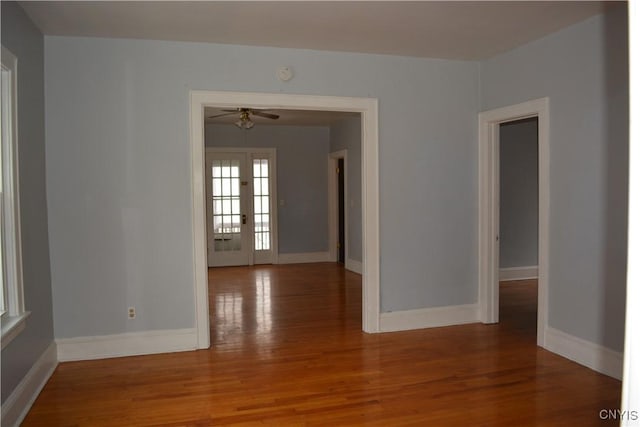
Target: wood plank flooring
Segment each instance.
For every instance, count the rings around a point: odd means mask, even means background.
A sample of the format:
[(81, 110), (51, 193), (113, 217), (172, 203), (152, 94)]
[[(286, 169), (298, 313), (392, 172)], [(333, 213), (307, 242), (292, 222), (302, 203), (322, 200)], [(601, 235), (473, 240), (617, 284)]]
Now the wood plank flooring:
[(621, 383), (536, 347), (536, 281), (506, 282), (501, 285), (501, 324), (493, 325), (478, 324), (371, 335), (361, 332), (361, 278), (331, 263), (213, 269), (209, 271), (212, 349), (199, 351), (60, 364), (26, 418), (23, 426), (136, 426), (283, 425), (336, 426), (359, 425), (386, 426), (517, 426), (538, 425), (587, 426), (604, 424), (597, 414), (602, 409), (619, 407)]

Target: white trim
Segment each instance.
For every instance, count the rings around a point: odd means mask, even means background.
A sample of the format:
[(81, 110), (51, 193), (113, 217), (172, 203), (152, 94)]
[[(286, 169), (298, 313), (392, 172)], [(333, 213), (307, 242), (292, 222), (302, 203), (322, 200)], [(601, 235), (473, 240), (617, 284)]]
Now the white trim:
[(68, 361), (102, 359), (120, 357), (188, 351), (197, 349), (197, 338), (196, 329), (163, 330), (138, 332), (99, 336), (94, 336), (60, 339), (56, 340), (58, 351), (58, 361)]
[(358, 274), (362, 274), (362, 262), (347, 258), (346, 260), (345, 267), (348, 270)]
[(365, 332), (378, 332), (380, 319), (379, 180), (378, 149), (378, 100), (371, 98), (358, 98), (327, 96), (233, 92), (199, 91), (190, 91), (190, 130), (192, 213), (193, 259), (195, 306), (195, 325), (198, 337), (198, 348), (208, 348), (210, 344), (206, 250), (204, 191), (204, 106), (233, 107), (242, 106), (258, 108), (336, 111), (353, 112), (361, 113), (362, 139), (362, 149), (363, 247), (363, 294), (362, 327)]
[(312, 252), (308, 253), (280, 253), (278, 256), (278, 263), (282, 264), (313, 263), (326, 262), (332, 261), (331, 260), (328, 252)]
[(538, 216), (538, 300), (537, 345), (545, 347), (545, 331), (548, 326), (548, 281), (549, 247), (550, 151), (549, 128), (549, 98), (542, 98), (515, 105), (479, 113), (479, 226), (479, 271), (478, 294), (480, 320), (484, 323), (497, 323), (499, 315), (499, 276), (498, 272), (499, 246), (499, 127), (501, 123), (537, 116), (538, 120), (539, 209)]
[(8, 397), (2, 405), (1, 410), (2, 415), (0, 424), (4, 426), (18, 426), (24, 419), (41, 391), (55, 370), (58, 364), (56, 344), (52, 342)]
[(456, 325), (479, 322), (477, 304), (471, 304), (467, 305), (449, 306), (381, 313), (381, 331), (386, 332), (400, 331), (418, 329)]
[(338, 261), (338, 253), (337, 248), (339, 229), (339, 207), (336, 202), (338, 199), (338, 183), (336, 171), (338, 167), (338, 161), (343, 158), (344, 172), (344, 192), (343, 196), (344, 214), (344, 220), (345, 262), (349, 255), (348, 222), (348, 193), (347, 178), (348, 170), (347, 161), (348, 151), (344, 149), (329, 154), (328, 167), (328, 223), (329, 225), (328, 229), (329, 253), (331, 261)]
[[(628, 219), (628, 247), (625, 337), (623, 382), (622, 387), (621, 407), (622, 411), (640, 411), (640, 337), (638, 333), (640, 326), (640, 188), (640, 13), (640, 3), (632, 0), (628, 5), (629, 47), (630, 118), (629, 139), (629, 196)], [(638, 425), (637, 421), (625, 419), (621, 421), (622, 426)]]
[[(2, 149), (2, 167), (3, 197), (0, 201), (3, 232), (1, 246), (5, 263), (3, 270), (5, 286), (2, 290), (6, 312), (2, 316), (3, 326), (8, 323), (15, 324), (20, 323), (25, 310), (24, 302), (22, 248), (20, 210), (18, 127), (18, 87), (17, 83), (18, 75), (18, 58), (9, 50), (1, 45), (1, 65), (3, 77), (1, 92), (2, 114), (3, 118), (1, 151)], [(3, 347), (14, 338), (23, 328), (14, 328), (12, 333), (3, 338)], [(5, 326), (2, 330), (3, 335), (9, 329)]]
[(499, 280), (502, 281), (515, 280), (536, 279), (538, 276), (538, 266), (526, 266), (522, 267), (514, 267), (500, 268), (499, 273)]
[(574, 336), (553, 328), (548, 327), (545, 334), (546, 349), (552, 352), (576, 362), (593, 370), (617, 379), (621, 379), (623, 370), (623, 354), (594, 343)]
[(9, 316), (3, 317), (2, 321), (1, 330), (1, 348), (3, 349), (16, 337), (23, 331), (26, 325), (26, 320), (31, 313), (29, 312), (24, 312), (17, 316)]

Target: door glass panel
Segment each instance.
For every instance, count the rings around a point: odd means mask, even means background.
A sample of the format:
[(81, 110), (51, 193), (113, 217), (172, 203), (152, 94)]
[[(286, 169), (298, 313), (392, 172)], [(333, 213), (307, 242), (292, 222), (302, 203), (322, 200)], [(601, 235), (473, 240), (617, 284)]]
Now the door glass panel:
[(254, 247), (256, 251), (263, 250), (270, 250), (270, 227), (269, 206), (270, 202), (269, 189), (269, 163), (268, 159), (263, 159), (257, 158), (253, 160), (253, 187), (254, 197)]
[(231, 251), (239, 251), (242, 249), (241, 226), (240, 203), (240, 160), (214, 160), (212, 163), (212, 182), (213, 218), (214, 250), (218, 252)]

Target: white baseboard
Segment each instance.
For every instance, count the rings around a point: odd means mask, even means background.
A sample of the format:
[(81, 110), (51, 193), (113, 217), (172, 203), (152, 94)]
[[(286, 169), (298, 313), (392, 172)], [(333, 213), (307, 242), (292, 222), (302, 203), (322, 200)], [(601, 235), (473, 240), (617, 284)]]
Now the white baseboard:
[(538, 278), (538, 266), (526, 266), (520, 267), (499, 268), (499, 281), (514, 280), (534, 279)]
[(477, 304), (440, 307), (411, 310), (382, 313), (380, 317), (380, 328), (381, 332), (388, 332), (417, 329), (455, 325), (478, 322), (479, 318), (478, 308)]
[(103, 336), (81, 337), (56, 340), (58, 351), (58, 361), (65, 361), (88, 360), (152, 354), (195, 350), (197, 346), (197, 330), (193, 329), (188, 329), (149, 331), (119, 334)]
[(282, 253), (278, 254), (278, 263), (281, 264), (312, 263), (323, 262), (329, 262), (329, 252), (311, 252), (309, 253)]
[(9, 396), (2, 405), (1, 410), (1, 424), (4, 426), (18, 426), (22, 422), (41, 391), (53, 373), (58, 364), (56, 343), (52, 342)]
[(583, 339), (574, 336), (553, 328), (547, 328), (545, 332), (545, 348), (550, 351), (580, 364), (601, 373), (620, 380), (622, 378), (623, 366), (623, 354)]
[(346, 269), (353, 272), (358, 274), (362, 274), (362, 262), (350, 259), (347, 259), (345, 265), (345, 269)]

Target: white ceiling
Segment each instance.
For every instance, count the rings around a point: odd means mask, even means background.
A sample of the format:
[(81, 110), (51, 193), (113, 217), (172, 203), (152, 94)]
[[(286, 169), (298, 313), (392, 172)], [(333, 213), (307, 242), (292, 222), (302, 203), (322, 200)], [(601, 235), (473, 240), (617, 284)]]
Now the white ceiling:
[(72, 1), (62, 2), (22, 1), (21, 5), (40, 29), (47, 35), (85, 36), (189, 41), (387, 54), (409, 56), (472, 60), (485, 59), (602, 12), (604, 2), (559, 2), (553, 1), (531, 2), (403, 2), (399, 1), (355, 2), (346, 1), (318, 2), (225, 1), (173, 2), (156, 1), (126, 2), (103, 1), (93, 2)]

